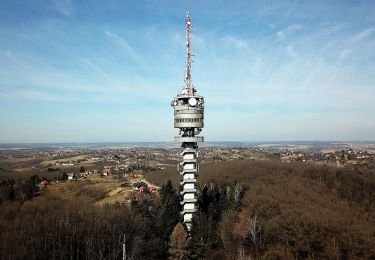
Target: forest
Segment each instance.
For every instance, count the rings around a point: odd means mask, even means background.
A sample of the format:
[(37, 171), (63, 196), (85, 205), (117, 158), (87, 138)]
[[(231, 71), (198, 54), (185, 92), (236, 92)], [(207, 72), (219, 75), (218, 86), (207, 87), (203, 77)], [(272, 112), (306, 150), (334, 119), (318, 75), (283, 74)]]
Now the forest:
[[(73, 198), (57, 199), (47, 191), (40, 194), (33, 189), (33, 179), (25, 181), (1, 181), (0, 246), (0, 259), (121, 259), (123, 238), (125, 234), (127, 259), (312, 259), (375, 259), (375, 175), (372, 170), (360, 171), (301, 163), (284, 163), (273, 161), (238, 160), (205, 163), (200, 166), (199, 185), (199, 209), (193, 221), (193, 227), (189, 235), (181, 224), (178, 184), (180, 177), (174, 167), (146, 173), (146, 179), (161, 186), (159, 194), (145, 194), (142, 199), (132, 201), (129, 206), (121, 204), (98, 206), (93, 203), (92, 194), (83, 192)], [(37, 196), (22, 197), (23, 189)]]

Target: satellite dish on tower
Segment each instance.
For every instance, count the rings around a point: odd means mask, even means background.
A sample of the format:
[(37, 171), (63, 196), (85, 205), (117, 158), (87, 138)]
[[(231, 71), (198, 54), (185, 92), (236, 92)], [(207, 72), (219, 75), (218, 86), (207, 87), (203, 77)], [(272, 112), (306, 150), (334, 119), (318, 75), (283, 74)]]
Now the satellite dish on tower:
[(197, 100), (194, 98), (190, 98), (188, 101), (190, 106), (195, 106), (197, 104)]

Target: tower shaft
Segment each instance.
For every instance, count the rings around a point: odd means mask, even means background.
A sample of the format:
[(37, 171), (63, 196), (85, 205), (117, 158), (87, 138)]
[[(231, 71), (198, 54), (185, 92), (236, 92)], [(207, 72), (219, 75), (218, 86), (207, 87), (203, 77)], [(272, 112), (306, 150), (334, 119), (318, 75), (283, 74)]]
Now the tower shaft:
[(181, 146), (184, 149), (180, 155), (182, 156), (182, 160), (179, 165), (179, 171), (182, 176), (182, 180), (180, 183), (182, 190), (180, 193), (183, 199), (180, 203), (183, 208), (181, 214), (183, 215), (183, 219), (185, 223), (191, 223), (192, 217), (193, 219), (193, 214), (196, 210), (196, 205), (197, 201), (196, 194), (196, 178), (198, 171), (198, 163), (197, 159), (198, 155), (198, 147), (196, 142), (183, 142)]

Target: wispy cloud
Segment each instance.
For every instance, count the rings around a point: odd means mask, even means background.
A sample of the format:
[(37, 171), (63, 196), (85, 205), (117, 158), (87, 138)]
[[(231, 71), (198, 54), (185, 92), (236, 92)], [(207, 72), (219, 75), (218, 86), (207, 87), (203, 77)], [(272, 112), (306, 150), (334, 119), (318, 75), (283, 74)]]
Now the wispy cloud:
[(107, 31), (106, 34), (107, 36), (112, 42), (114, 44), (119, 48), (125, 52), (129, 57), (135, 61), (140, 64), (144, 64), (143, 60), (136, 50), (131, 46), (130, 46), (129, 42), (125, 38), (121, 36), (116, 33), (109, 31)]
[(340, 51), (339, 58), (338, 56), (337, 62), (341, 62), (343, 61), (350, 55), (351, 51), (350, 49), (342, 49), (344, 50)]
[(237, 37), (232, 36), (228, 35), (221, 38), (222, 42), (227, 45), (232, 46), (238, 49), (248, 49), (249, 47), (249, 46), (248, 42), (244, 40)]
[(103, 77), (107, 80), (110, 82), (108, 83), (114, 84), (119, 83), (116, 79), (107, 72), (106, 72), (91, 60), (86, 58), (81, 60), (83, 61), (82, 62), (90, 67), (95, 72)]
[(79, 98), (71, 96), (69, 98), (66, 93), (57, 94), (55, 93), (51, 93), (50, 91), (46, 91), (35, 89), (13, 89), (11, 90), (2, 90), (0, 94), (0, 99), (4, 100), (8, 100), (12, 101), (17, 100), (29, 100), (36, 101), (53, 102), (57, 101), (61, 102), (76, 100)]
[(350, 43), (354, 44), (366, 38), (371, 34), (372, 34), (375, 29), (372, 27), (370, 28), (368, 28), (361, 31), (357, 33), (353, 36), (349, 39)]
[(298, 55), (294, 49), (294, 46), (292, 45), (288, 45), (286, 49), (287, 50), (287, 54), (291, 57), (294, 58), (298, 58)]
[(292, 24), (290, 25), (284, 29), (283, 30), (279, 30), (276, 34), (276, 35), (279, 39), (283, 39), (287, 37), (287, 35), (291, 33), (299, 30), (303, 28), (303, 25), (299, 24)]
[(71, 0), (51, 0), (51, 8), (63, 15), (69, 17), (73, 15), (74, 14), (73, 1)]

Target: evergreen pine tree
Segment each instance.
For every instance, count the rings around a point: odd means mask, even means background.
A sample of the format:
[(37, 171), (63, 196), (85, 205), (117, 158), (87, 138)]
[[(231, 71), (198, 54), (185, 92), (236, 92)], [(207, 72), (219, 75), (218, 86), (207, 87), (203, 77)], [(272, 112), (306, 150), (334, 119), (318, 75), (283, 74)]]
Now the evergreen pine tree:
[(180, 213), (180, 200), (176, 190), (173, 187), (172, 183), (169, 180), (166, 185), (163, 185), (160, 193), (161, 197), (161, 203), (160, 208), (157, 215), (155, 219), (155, 223), (156, 229), (160, 236), (166, 240), (167, 240), (174, 226), (179, 222), (181, 217), (179, 211)]

